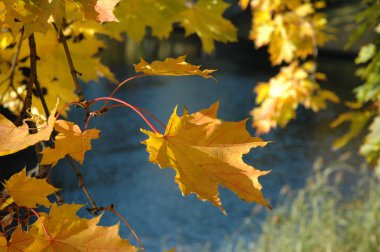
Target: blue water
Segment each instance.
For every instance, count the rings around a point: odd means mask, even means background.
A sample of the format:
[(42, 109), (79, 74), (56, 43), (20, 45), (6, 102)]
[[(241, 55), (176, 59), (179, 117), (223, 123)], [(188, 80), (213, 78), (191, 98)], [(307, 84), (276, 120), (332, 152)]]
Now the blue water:
[[(139, 132), (140, 128), (150, 129), (134, 112), (125, 108), (117, 108), (91, 121), (90, 128), (96, 127), (102, 131), (101, 139), (93, 141), (93, 151), (87, 152), (84, 164), (81, 169), (87, 185), (98, 205), (107, 206), (112, 203), (134, 228), (148, 251), (158, 251), (180, 245), (193, 247), (200, 244), (211, 243), (212, 252), (223, 247), (223, 238), (234, 234), (257, 208), (256, 204), (242, 202), (230, 191), (220, 188), (222, 203), (229, 216), (224, 215), (209, 203), (200, 202), (194, 195), (183, 197), (174, 180), (174, 171), (170, 169), (161, 170), (155, 165), (148, 162), (148, 154), (145, 150), (145, 146), (139, 143), (147, 137)], [(241, 120), (247, 118), (254, 103), (253, 86), (259, 81), (266, 81), (270, 76), (252, 69), (241, 73), (236, 71), (239, 67), (226, 62), (226, 67), (214, 74), (217, 82), (196, 77), (148, 77), (134, 81), (119, 91), (117, 97), (148, 110), (165, 123), (178, 103), (180, 109), (185, 105), (192, 113), (206, 107), (220, 99), (219, 117), (225, 120)], [(339, 153), (330, 151), (331, 142), (339, 133), (328, 128), (328, 124), (341, 108), (335, 104), (332, 109), (316, 114), (301, 109), (298, 114), (298, 119), (294, 121), (285, 129), (276, 130), (270, 134), (263, 136), (264, 140), (274, 141), (268, 147), (253, 150), (243, 158), (246, 162), (260, 170), (273, 170), (270, 174), (261, 178), (264, 196), (273, 204), (278, 200), (281, 188), (285, 185), (290, 185), (294, 188), (300, 188), (311, 171), (313, 161), (319, 156), (324, 156), (327, 162), (336, 159)], [(55, 179), (60, 187), (64, 188), (63, 195), (66, 202), (87, 203), (85, 196), (78, 187), (76, 178), (70, 166), (64, 160), (55, 170)], [(86, 99), (108, 95), (113, 89), (112, 85), (105, 83), (90, 83), (85, 86)], [(83, 126), (83, 112), (74, 108), (70, 114), (72, 119)], [(104, 217), (103, 224), (114, 224), (120, 220), (107, 212)], [(133, 244), (137, 244), (127, 228), (121, 223), (121, 235), (130, 239)], [(262, 215), (252, 219), (258, 223), (256, 232), (259, 232), (259, 224), (262, 219)], [(126, 77), (127, 73), (120, 69), (116, 69), (121, 77)], [(217, 61), (216, 65), (223, 66), (223, 62)], [(247, 127), (253, 132), (248, 121)], [(338, 84), (335, 89), (342, 89)]]

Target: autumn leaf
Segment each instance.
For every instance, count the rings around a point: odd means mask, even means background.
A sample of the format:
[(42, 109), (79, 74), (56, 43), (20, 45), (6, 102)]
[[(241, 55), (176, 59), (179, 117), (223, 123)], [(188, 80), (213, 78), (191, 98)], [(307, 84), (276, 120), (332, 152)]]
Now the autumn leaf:
[(100, 131), (96, 129), (90, 129), (82, 132), (78, 125), (68, 121), (62, 120), (57, 120), (55, 126), (55, 130), (59, 132), (54, 141), (56, 147), (52, 148), (48, 147), (42, 151), (42, 157), (41, 164), (46, 165), (51, 164), (54, 166), (59, 160), (63, 158), (67, 155), (69, 155), (77, 161), (83, 164), (85, 152), (91, 149), (91, 140), (100, 138)]
[(339, 115), (339, 117), (334, 120), (330, 125), (331, 128), (335, 128), (346, 122), (350, 122), (349, 130), (344, 134), (335, 140), (333, 144), (332, 145), (333, 149), (337, 150), (341, 148), (347, 144), (353, 139), (358, 136), (365, 127), (370, 119), (372, 116), (373, 118), (373, 112), (367, 111), (363, 112), (359, 111), (351, 111), (349, 112), (343, 113)]
[(180, 13), (186, 9), (185, 3), (183, 1), (173, 0), (130, 0), (126, 1), (121, 1), (114, 12), (121, 23), (109, 23), (105, 25), (114, 33), (118, 33), (127, 32), (128, 37), (129, 37), (136, 42), (140, 42), (144, 37), (147, 27), (151, 27), (153, 35), (158, 37), (160, 39), (168, 38), (173, 28), (173, 23), (180, 22)]
[(55, 121), (55, 108), (50, 113), (50, 115), (47, 121), (41, 124), (37, 125), (38, 131), (36, 134), (29, 134), (29, 128), (25, 121), (23, 123), (21, 126), (17, 127), (10, 121), (7, 118), (0, 114), (0, 156), (7, 155), (17, 152), (41, 141), (48, 141), (52, 132)]
[(172, 76), (198, 75), (204, 78), (214, 78), (210, 74), (217, 70), (204, 69), (206, 70), (200, 70), (200, 66), (192, 65), (185, 61), (186, 56), (180, 56), (177, 58), (168, 58), (164, 61), (154, 61), (150, 64), (143, 59), (141, 59), (139, 63), (135, 65), (135, 72), (142, 72), (145, 74), (149, 75)]
[[(252, 18), (252, 28), (250, 32), (249, 38), (255, 42), (256, 47), (260, 47), (268, 45), (268, 50), (270, 54), (271, 64), (278, 65), (284, 62), (289, 63), (297, 58), (305, 59), (307, 56), (315, 54), (316, 47), (323, 44), (328, 40), (332, 38), (326, 31), (326, 18), (324, 14), (320, 13), (316, 13), (315, 9), (319, 7), (308, 2), (300, 1), (274, 1), (259, 0), (251, 2)], [(247, 4), (246, 1), (240, 1), (241, 6)]]
[(327, 107), (327, 102), (339, 103), (339, 99), (332, 91), (321, 89), (319, 85), (311, 76), (312, 75), (321, 77), (322, 79), (324, 75), (316, 72), (316, 64), (313, 62), (307, 62), (301, 65), (296, 62), (294, 62), (288, 66), (281, 68), (278, 74), (267, 82), (261, 82), (255, 87), (254, 91), (257, 95), (256, 102), (259, 106), (250, 111), (253, 118), (253, 126), (257, 128), (257, 134), (267, 133), (272, 129), (278, 126), (283, 127), (291, 120), (296, 118), (296, 109), (301, 105), (316, 112)]
[(225, 43), (237, 41), (237, 29), (231, 22), (223, 17), (224, 10), (230, 5), (221, 0), (198, 0), (193, 6), (180, 14), (182, 18), (180, 23), (185, 29), (186, 36), (194, 33), (198, 35), (202, 42), (203, 48), (205, 52), (210, 53), (215, 49), (214, 40)]
[(242, 199), (249, 202), (256, 202), (270, 207), (260, 191), (262, 187), (258, 181), (258, 177), (267, 174), (269, 171), (260, 171), (246, 164), (242, 159), (242, 155), (248, 153), (251, 148), (264, 146), (268, 144), (259, 138), (253, 137), (245, 130), (246, 120), (238, 122), (225, 122), (216, 117), (218, 103), (209, 108), (190, 115), (185, 111), (184, 115), (179, 117), (175, 109), (168, 123), (164, 135), (144, 130), (140, 130), (150, 137), (142, 143), (147, 146), (147, 150), (150, 154), (149, 160), (162, 168), (169, 167), (176, 171), (175, 180), (183, 194), (195, 193), (203, 201), (207, 200), (219, 207), (224, 213), (218, 191), (218, 185), (228, 188), (234, 192)]
[(116, 4), (118, 4), (120, 0), (98, 0), (95, 6), (95, 11), (98, 13), (97, 20), (101, 22), (118, 22), (118, 19), (114, 16), (113, 11), (114, 8)]
[[(0, 251), (18, 252), (22, 252), (24, 251), (33, 243), (34, 239), (31, 234), (28, 233), (23, 231), (21, 226), (18, 226), (14, 231), (9, 241), (4, 240), (6, 241), (1, 240), (0, 243)], [(3, 236), (0, 238), (0, 239), (4, 237)]]
[(13, 198), (14, 202), (18, 205), (30, 208), (35, 208), (37, 204), (49, 207), (51, 204), (47, 198), (47, 196), (54, 193), (58, 191), (58, 189), (47, 183), (45, 179), (38, 179), (26, 176), (26, 169), (24, 168), (23, 170), (13, 175), (9, 180), (5, 181), (4, 186), (9, 196)]
[(103, 227), (97, 225), (102, 215), (89, 219), (85, 219), (72, 215), (82, 206), (78, 205), (69, 205), (65, 204), (61, 206), (57, 206), (54, 204), (51, 209), (49, 215), (41, 214), (40, 219), (42, 220), (34, 223), (30, 231), (36, 241), (28, 247), (27, 251), (112, 251), (137, 251), (137, 248), (133, 246), (126, 240), (121, 239), (118, 234), (119, 228), (119, 224), (109, 227)]

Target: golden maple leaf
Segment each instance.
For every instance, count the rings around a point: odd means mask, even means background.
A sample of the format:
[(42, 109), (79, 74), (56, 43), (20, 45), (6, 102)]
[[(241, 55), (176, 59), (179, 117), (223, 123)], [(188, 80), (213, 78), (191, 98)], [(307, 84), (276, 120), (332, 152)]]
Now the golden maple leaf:
[(204, 51), (210, 53), (215, 49), (214, 40), (219, 41), (224, 43), (237, 41), (237, 29), (231, 22), (223, 17), (224, 10), (230, 5), (220, 0), (199, 0), (190, 8), (180, 14), (182, 18), (181, 20), (181, 24), (185, 29), (186, 36), (195, 33), (198, 35), (201, 40)]
[(1, 235), (0, 242), (0, 249), (1, 251), (20, 252), (24, 251), (32, 244), (34, 240), (33, 236), (29, 233), (23, 231), (21, 226), (18, 226), (14, 231), (9, 241), (7, 241), (5, 237)]
[(51, 208), (49, 215), (41, 212), (40, 221), (35, 222), (29, 232), (33, 236), (35, 240), (25, 251), (123, 251), (132, 252), (137, 251), (137, 248), (131, 245), (128, 240), (122, 240), (118, 234), (119, 226), (118, 224), (110, 227), (103, 227), (97, 225), (102, 215), (91, 219), (80, 218), (75, 214), (81, 206), (76, 204), (71, 205), (65, 204), (61, 206), (54, 205)]
[(13, 199), (16, 204), (20, 206), (24, 206), (30, 208), (35, 208), (37, 204), (49, 207), (51, 204), (47, 198), (47, 196), (56, 192), (59, 190), (46, 182), (46, 179), (38, 179), (26, 176), (26, 169), (24, 168), (23, 170), (13, 175), (9, 180), (5, 181), (4, 186), (6, 190), (8, 195)]
[(183, 1), (173, 0), (130, 0), (126, 1), (121, 1), (114, 12), (121, 23), (109, 23), (105, 25), (114, 33), (118, 34), (126, 31), (129, 37), (136, 42), (140, 42), (143, 38), (146, 31), (146, 27), (151, 27), (153, 35), (158, 37), (160, 39), (168, 38), (173, 28), (173, 23), (180, 22), (180, 13), (187, 8), (186, 7)]
[(55, 130), (59, 132), (54, 141), (55, 145), (55, 149), (48, 147), (42, 151), (42, 157), (41, 164), (44, 165), (52, 164), (54, 166), (59, 160), (63, 158), (67, 155), (69, 155), (76, 160), (82, 164), (84, 160), (84, 156), (86, 151), (91, 150), (91, 140), (96, 139), (100, 137), (100, 131), (96, 129), (90, 129), (82, 132), (78, 125), (68, 121), (62, 120), (57, 120), (55, 126)]
[(255, 102), (261, 106), (255, 108), (250, 112), (253, 117), (253, 126), (257, 128), (257, 134), (267, 133), (278, 125), (283, 127), (292, 119), (296, 118), (296, 110), (300, 104), (316, 112), (322, 109), (326, 109), (327, 101), (334, 102), (339, 102), (339, 98), (331, 91), (320, 88), (319, 84), (311, 76), (325, 76), (320, 73), (316, 73), (316, 66), (314, 62), (307, 62), (301, 65), (297, 62), (294, 62), (288, 66), (281, 68), (279, 73), (274, 77), (270, 79), (268, 83), (259, 83), (254, 90), (257, 95)]
[(218, 185), (226, 187), (233, 191), (242, 199), (249, 202), (256, 202), (270, 207), (268, 203), (263, 197), (258, 177), (268, 173), (268, 171), (260, 171), (245, 163), (242, 159), (242, 155), (248, 153), (251, 148), (264, 146), (268, 143), (259, 138), (253, 137), (245, 130), (246, 120), (238, 122), (225, 122), (216, 117), (218, 105), (217, 103), (209, 108), (190, 115), (185, 111), (184, 115), (179, 117), (175, 109), (169, 121), (164, 135), (145, 130), (140, 130), (150, 137), (142, 143), (147, 146), (147, 150), (150, 154), (149, 160), (157, 164), (162, 168), (171, 167), (176, 171), (175, 179), (184, 195), (194, 193), (203, 201), (207, 200), (219, 207), (224, 213), (218, 192)]
[(23, 123), (21, 126), (17, 127), (10, 121), (2, 115), (0, 113), (0, 156), (7, 155), (11, 154), (26, 148), (37, 143), (41, 141), (48, 141), (52, 132), (55, 121), (55, 109), (52, 111), (46, 123), (36, 125), (38, 132), (35, 134), (29, 134), (29, 128), (25, 121)]
[(135, 65), (135, 72), (142, 72), (148, 75), (171, 76), (199, 75), (205, 78), (214, 78), (210, 74), (217, 70), (204, 69), (206, 70), (200, 70), (200, 66), (192, 65), (185, 61), (187, 56), (180, 56), (177, 58), (168, 58), (163, 61), (154, 61), (150, 64), (143, 59), (141, 59), (139, 63)]

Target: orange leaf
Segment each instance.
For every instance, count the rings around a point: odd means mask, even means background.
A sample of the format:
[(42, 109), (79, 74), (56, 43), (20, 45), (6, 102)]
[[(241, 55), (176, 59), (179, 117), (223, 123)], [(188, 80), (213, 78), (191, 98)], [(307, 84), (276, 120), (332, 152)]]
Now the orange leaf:
[(259, 176), (267, 174), (269, 171), (260, 171), (245, 163), (242, 159), (242, 155), (248, 153), (251, 148), (264, 146), (268, 144), (259, 138), (253, 137), (245, 130), (246, 120), (238, 122), (225, 122), (216, 117), (218, 103), (209, 108), (191, 115), (186, 112), (180, 118), (175, 110), (169, 121), (164, 135), (144, 130), (140, 130), (150, 137), (143, 142), (147, 146), (147, 150), (150, 154), (149, 160), (157, 164), (162, 168), (171, 166), (176, 172), (175, 179), (184, 195), (195, 192), (201, 200), (209, 200), (224, 212), (218, 193), (218, 184), (233, 190), (241, 199), (251, 202), (256, 202), (270, 207), (261, 192), (261, 186), (258, 180)]
[(217, 70), (210, 70), (208, 69), (204, 70), (200, 70), (200, 66), (191, 65), (185, 61), (186, 56), (180, 56), (176, 59), (172, 58), (168, 58), (164, 61), (155, 61), (149, 64), (143, 59), (135, 66), (135, 72), (142, 72), (145, 74), (149, 75), (172, 76), (198, 75), (204, 78), (214, 78), (210, 74)]
[(54, 166), (59, 160), (63, 158), (67, 155), (69, 155), (76, 160), (82, 164), (84, 160), (84, 156), (86, 151), (91, 150), (91, 140), (96, 139), (100, 137), (100, 131), (96, 129), (92, 129), (82, 132), (78, 125), (68, 121), (62, 120), (56, 120), (55, 128), (59, 133), (56, 137), (54, 142), (56, 147), (53, 149), (49, 147), (42, 151), (43, 158), (42, 156), (41, 164), (46, 165), (51, 164)]
[(47, 183), (45, 179), (38, 179), (26, 176), (26, 170), (25, 168), (18, 173), (14, 174), (10, 179), (5, 182), (4, 186), (7, 192), (13, 199), (16, 204), (20, 206), (24, 206), (30, 208), (35, 208), (37, 204), (42, 205), (49, 207), (51, 204), (47, 198), (48, 195), (55, 193), (58, 189)]
[(43, 141), (49, 140), (51, 134), (53, 130), (53, 126), (55, 122), (55, 110), (56, 109), (52, 110), (48, 119), (47, 123), (42, 124), (37, 126), (39, 131), (35, 134), (30, 134), (28, 125), (24, 121), (23, 125), (17, 127), (10, 121), (7, 118), (0, 114), (0, 156), (7, 155), (17, 152), (37, 143)]
[(12, 235), (9, 241), (4, 244), (3, 242), (0, 242), (0, 249), (1, 251), (22, 252), (26, 250), (33, 242), (34, 240), (33, 236), (29, 233), (23, 231), (21, 226), (18, 226), (12, 234)]
[(101, 22), (109, 22), (113, 21), (118, 22), (118, 19), (114, 16), (113, 11), (113, 10), (115, 6), (121, 0), (98, 0), (95, 6), (95, 9), (98, 14), (97, 20)]
[(110, 227), (103, 227), (97, 225), (100, 220), (101, 216), (96, 217), (92, 219), (84, 219), (72, 215), (82, 206), (78, 205), (65, 205), (59, 206), (53, 205), (49, 215), (41, 214), (40, 221), (35, 222), (30, 232), (34, 236), (35, 241), (28, 249), (28, 251), (137, 251), (137, 248), (133, 246), (126, 240), (121, 239), (118, 234), (119, 226), (118, 224)]

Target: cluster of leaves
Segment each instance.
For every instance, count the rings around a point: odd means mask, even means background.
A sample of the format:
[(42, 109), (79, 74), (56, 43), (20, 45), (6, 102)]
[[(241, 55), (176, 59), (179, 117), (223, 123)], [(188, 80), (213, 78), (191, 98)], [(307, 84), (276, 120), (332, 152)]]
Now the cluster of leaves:
[(347, 46), (351, 46), (355, 41), (361, 37), (364, 32), (369, 32), (374, 33), (372, 42), (361, 47), (359, 54), (354, 62), (360, 66), (356, 73), (364, 82), (354, 90), (356, 101), (346, 103), (351, 111), (341, 114), (330, 126), (336, 127), (346, 122), (350, 122), (350, 127), (348, 132), (336, 140), (334, 144), (334, 148), (338, 149), (344, 146), (368, 127), (368, 132), (361, 147), (360, 152), (367, 160), (371, 164), (376, 167), (377, 173), (380, 177), (380, 11), (379, 13), (380, 5), (379, 1), (369, 0), (371, 1), (362, 1), (366, 9), (357, 15), (357, 20), (358, 26), (356, 30), (352, 35)]
[[(36, 179), (27, 176), (25, 168), (20, 172), (15, 174), (7, 181), (4, 184), (5, 189), (2, 195), (1, 210), (7, 213), (1, 220), (1, 226), (3, 230), (0, 239), (0, 248), (4, 251), (81, 251), (100, 250), (105, 249), (109, 251), (137, 251), (137, 248), (133, 246), (126, 240), (121, 239), (118, 233), (119, 225), (108, 227), (99, 226), (98, 224), (102, 216), (95, 217), (91, 219), (86, 219), (78, 217), (76, 213), (84, 205), (70, 204), (58, 205), (49, 201), (47, 196), (58, 191), (58, 189), (47, 183), (46, 179)], [(50, 208), (49, 213), (34, 211), (38, 204)]]
[[(77, 217), (76, 213), (81, 206), (65, 204), (57, 189), (52, 186), (49, 177), (52, 168), (63, 158), (68, 158), (79, 178), (81, 177), (74, 160), (83, 165), (86, 150), (91, 150), (91, 141), (100, 137), (100, 130), (87, 128), (91, 119), (104, 114), (111, 109), (122, 106), (132, 109), (145, 121), (152, 131), (140, 130), (149, 137), (144, 142), (150, 155), (149, 160), (158, 164), (161, 168), (170, 167), (176, 171), (176, 180), (183, 195), (194, 193), (203, 201), (208, 200), (224, 213), (218, 191), (219, 185), (229, 188), (245, 201), (260, 203), (270, 208), (269, 203), (264, 199), (258, 177), (269, 173), (254, 168), (243, 161), (241, 157), (253, 148), (266, 146), (266, 142), (250, 135), (246, 129), (246, 121), (226, 122), (217, 118), (217, 102), (209, 108), (192, 114), (185, 110), (182, 116), (177, 115), (176, 109), (166, 126), (150, 113), (123, 100), (112, 98), (118, 89), (131, 80), (149, 75), (168, 76), (196, 75), (206, 78), (213, 78), (210, 74), (216, 70), (201, 70), (199, 66), (188, 64), (184, 56), (148, 63), (142, 59), (135, 67), (136, 72), (142, 73), (119, 83), (109, 96), (86, 100), (78, 80), (78, 75), (83, 81), (96, 80), (101, 76), (117, 82), (109, 69), (99, 61), (98, 51), (106, 45), (95, 34), (102, 34), (114, 39), (121, 39), (120, 34), (125, 31), (134, 40), (141, 41), (147, 26), (151, 27), (153, 35), (163, 38), (169, 36), (175, 22), (185, 28), (186, 34), (196, 33), (201, 39), (206, 53), (214, 50), (214, 40), (223, 42), (236, 41), (236, 28), (221, 15), (229, 4), (216, 0), (183, 1), (177, 0), (144, 1), (110, 0), (69, 0), (51, 1), (13, 0), (0, 2), (0, 55), (0, 104), (18, 116), (17, 122), (12, 122), (0, 114), (0, 155), (8, 155), (34, 145), (39, 156), (40, 179), (27, 177), (25, 170), (12, 176), (5, 184), (1, 197), (2, 203), (1, 210), (3, 214), (1, 244), (9, 250), (37, 251), (52, 250), (83, 251), (104, 249), (121, 251), (134, 251), (138, 249), (118, 236), (118, 226), (102, 227), (97, 225), (101, 217), (86, 219)], [(72, 104), (84, 109), (86, 123), (83, 130), (78, 124), (58, 118), (65, 115)], [(89, 199), (94, 214), (104, 209), (119, 215), (112, 206), (98, 207), (80, 180), (81, 187)], [(146, 116), (152, 118), (166, 129), (163, 135)], [(92, 110), (92, 104), (104, 102), (101, 110)], [(58, 202), (45, 198), (51, 194), (56, 194)], [(50, 208), (49, 215), (43, 212), (39, 206)], [(136, 235), (140, 249), (144, 248)], [(113, 10), (116, 5), (115, 16)]]
[(316, 58), (318, 51), (317, 46), (322, 45), (331, 37), (327, 32), (325, 15), (316, 11), (326, 5), (323, 1), (296, 0), (288, 1), (264, 0), (240, 0), (241, 6), (245, 9), (250, 3), (252, 14), (252, 28), (249, 36), (255, 43), (256, 47), (268, 46), (271, 63), (276, 66), (286, 62), (290, 66), (283, 66), (278, 74), (266, 83), (262, 83), (254, 90), (257, 95), (256, 102), (260, 106), (250, 111), (253, 118), (253, 126), (257, 127), (258, 133), (267, 133), (278, 125), (282, 127), (297, 116), (295, 112), (300, 104), (315, 111), (326, 108), (326, 101), (339, 102), (338, 98), (333, 92), (321, 89), (317, 81), (325, 79), (324, 75), (317, 72), (316, 62), (309, 57)]

